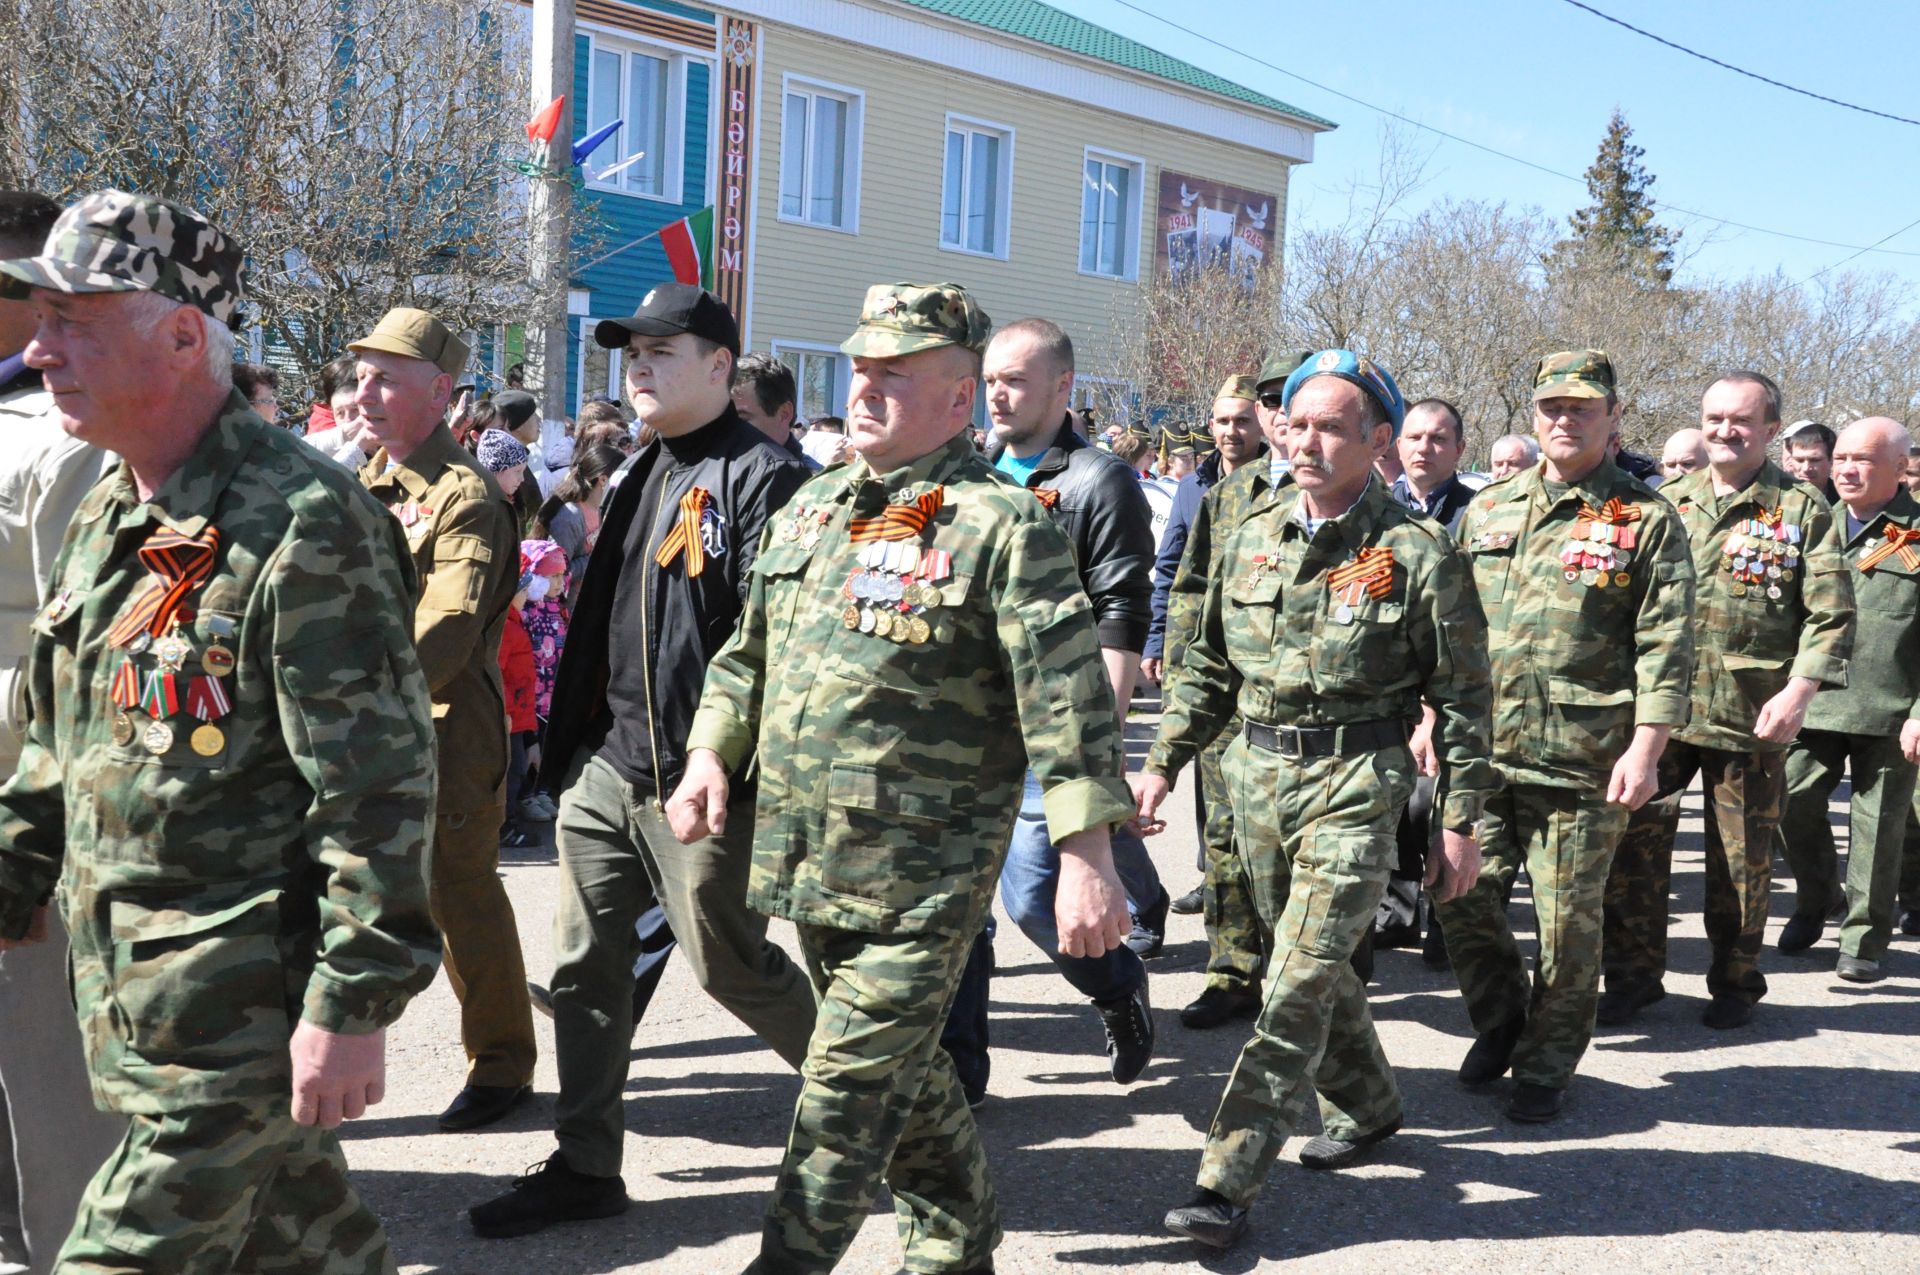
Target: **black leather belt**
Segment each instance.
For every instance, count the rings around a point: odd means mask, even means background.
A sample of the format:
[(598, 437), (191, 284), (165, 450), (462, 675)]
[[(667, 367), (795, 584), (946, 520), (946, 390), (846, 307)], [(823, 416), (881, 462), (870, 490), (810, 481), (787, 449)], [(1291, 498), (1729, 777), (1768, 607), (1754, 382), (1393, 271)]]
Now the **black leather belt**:
[(1244, 735), (1251, 745), (1290, 759), (1349, 756), (1407, 744), (1409, 738), (1406, 723), (1395, 720), (1376, 720), (1335, 726), (1305, 727), (1276, 726), (1250, 721), (1244, 722)]

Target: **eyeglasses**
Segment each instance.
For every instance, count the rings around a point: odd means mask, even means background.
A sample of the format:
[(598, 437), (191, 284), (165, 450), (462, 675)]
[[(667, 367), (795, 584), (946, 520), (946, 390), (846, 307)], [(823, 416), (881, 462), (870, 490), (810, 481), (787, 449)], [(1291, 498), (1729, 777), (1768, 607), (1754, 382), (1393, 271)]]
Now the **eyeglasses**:
[(1284, 404), (1284, 395), (1280, 392), (1268, 392), (1259, 394), (1258, 402), (1261, 406), (1269, 410), (1280, 410)]

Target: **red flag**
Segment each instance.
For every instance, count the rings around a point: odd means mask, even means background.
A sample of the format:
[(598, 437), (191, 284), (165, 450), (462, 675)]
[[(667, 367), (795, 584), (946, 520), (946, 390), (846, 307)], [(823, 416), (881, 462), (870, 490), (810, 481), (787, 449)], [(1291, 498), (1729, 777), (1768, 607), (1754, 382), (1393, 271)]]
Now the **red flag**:
[(559, 126), (565, 102), (564, 95), (555, 99), (540, 111), (525, 127), (530, 142), (542, 144), (550, 143)]

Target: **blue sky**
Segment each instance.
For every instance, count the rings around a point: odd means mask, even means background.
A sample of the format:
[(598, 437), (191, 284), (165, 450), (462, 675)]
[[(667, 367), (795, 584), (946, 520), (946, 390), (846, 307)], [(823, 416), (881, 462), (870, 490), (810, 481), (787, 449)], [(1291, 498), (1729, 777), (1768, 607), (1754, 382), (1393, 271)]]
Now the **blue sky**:
[[(1668, 204), (1814, 239), (1864, 247), (1920, 217), (1920, 127), (1868, 116), (1762, 84), (1674, 51), (1558, 0), (1380, 0), (1346, 7), (1254, 0), (1134, 0), (1138, 7), (1352, 96), (1578, 178), (1591, 162), (1612, 108), (1623, 108), (1652, 173), (1664, 223), (1684, 229), (1689, 273), (1726, 277), (1781, 269), (1795, 282), (1837, 265), (1852, 251), (1721, 226), (1671, 210)], [(1920, 40), (1920, 3), (1590, 0), (1595, 8), (1669, 39), (1777, 80), (1867, 107), (1920, 119), (1911, 65)], [(1331, 221), (1344, 209), (1347, 184), (1378, 171), (1381, 115), (1176, 29), (1117, 0), (1049, 0), (1071, 12), (1340, 124), (1317, 138), (1315, 161), (1295, 172), (1289, 214), (1297, 221)], [(1584, 186), (1427, 134), (1409, 134), (1430, 160), (1417, 205), (1444, 197), (1497, 200), (1541, 208), (1559, 220), (1586, 202)], [(1890, 271), (1920, 287), (1920, 225), (1884, 244), (1909, 256), (1869, 252), (1841, 268)]]

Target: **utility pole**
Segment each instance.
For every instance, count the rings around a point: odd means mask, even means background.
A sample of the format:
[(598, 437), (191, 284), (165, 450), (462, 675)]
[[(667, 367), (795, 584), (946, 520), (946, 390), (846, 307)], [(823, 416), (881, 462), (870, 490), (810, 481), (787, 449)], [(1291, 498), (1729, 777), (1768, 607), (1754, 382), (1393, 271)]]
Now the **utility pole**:
[(531, 89), (531, 111), (536, 112), (558, 97), (567, 96), (569, 112), (563, 112), (563, 125), (555, 135), (547, 174), (530, 179), (530, 206), (533, 241), (530, 254), (535, 310), (528, 323), (528, 382), (539, 386), (542, 418), (557, 420), (566, 415), (570, 219), (572, 191), (568, 158), (573, 130), (564, 122), (575, 103), (573, 91), (575, 0), (533, 0)]

